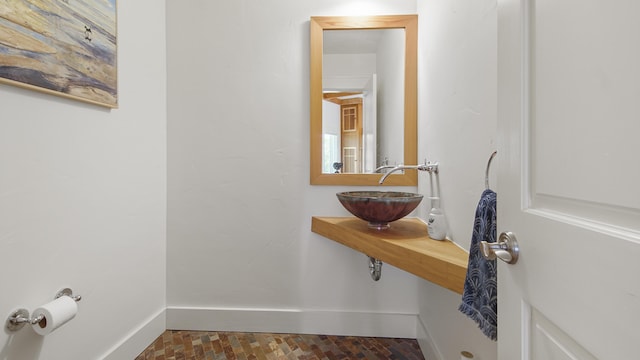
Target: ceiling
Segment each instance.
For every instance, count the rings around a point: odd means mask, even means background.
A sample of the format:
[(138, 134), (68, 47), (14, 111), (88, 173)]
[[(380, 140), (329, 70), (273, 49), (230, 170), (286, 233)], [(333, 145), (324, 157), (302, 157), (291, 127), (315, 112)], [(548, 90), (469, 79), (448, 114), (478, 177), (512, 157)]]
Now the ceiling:
[(372, 29), (370, 30), (324, 30), (323, 35), (323, 54), (353, 54), (376, 53), (382, 33), (389, 30)]

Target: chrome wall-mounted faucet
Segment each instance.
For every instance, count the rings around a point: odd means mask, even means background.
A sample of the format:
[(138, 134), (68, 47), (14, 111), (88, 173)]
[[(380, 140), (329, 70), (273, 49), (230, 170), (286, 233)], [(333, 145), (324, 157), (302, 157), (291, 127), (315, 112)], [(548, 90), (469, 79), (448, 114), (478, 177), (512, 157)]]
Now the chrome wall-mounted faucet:
[(392, 169), (396, 167), (396, 165), (382, 165), (375, 169), (373, 172), (376, 173), (380, 172), (381, 170), (388, 169)]
[[(383, 175), (379, 181), (379, 184), (383, 184), (387, 177), (393, 173), (397, 171), (404, 170), (411, 170), (426, 171), (430, 173), (438, 174), (438, 162), (433, 163), (425, 161), (425, 164), (415, 165), (399, 165), (394, 167), (389, 171)], [(375, 170), (377, 172), (382, 169), (389, 168), (389, 165), (384, 165)]]

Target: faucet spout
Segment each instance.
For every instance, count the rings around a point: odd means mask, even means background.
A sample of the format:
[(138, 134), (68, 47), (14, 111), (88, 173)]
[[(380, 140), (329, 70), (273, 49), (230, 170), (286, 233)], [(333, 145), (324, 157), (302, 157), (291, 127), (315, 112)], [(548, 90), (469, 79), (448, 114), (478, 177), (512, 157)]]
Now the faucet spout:
[(389, 175), (390, 175), (395, 172), (407, 169), (416, 169), (417, 167), (418, 166), (413, 166), (397, 165), (399, 166), (392, 167), (392, 169), (386, 173), (380, 178), (379, 183), (381, 185), (382, 185)]
[(388, 176), (395, 172), (402, 170), (409, 170), (407, 169), (422, 171), (426, 171), (430, 173), (438, 173), (438, 163), (425, 162), (425, 164), (417, 165), (399, 165), (394, 167), (389, 171), (382, 176), (379, 181), (379, 184), (382, 185)]
[(373, 171), (373, 173), (377, 173), (381, 171), (381, 170), (388, 169), (392, 169), (396, 167), (396, 165), (383, 165), (381, 166), (380, 166)]

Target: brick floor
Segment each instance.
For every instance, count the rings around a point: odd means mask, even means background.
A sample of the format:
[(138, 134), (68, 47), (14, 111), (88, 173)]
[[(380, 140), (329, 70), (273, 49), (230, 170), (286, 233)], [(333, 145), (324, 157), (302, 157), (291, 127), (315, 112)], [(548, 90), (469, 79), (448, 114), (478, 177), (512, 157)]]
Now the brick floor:
[(222, 332), (187, 331), (167, 330), (134, 360), (289, 360), (322, 360), (367, 359), (425, 360), (415, 339), (381, 338), (321, 335), (254, 333)]

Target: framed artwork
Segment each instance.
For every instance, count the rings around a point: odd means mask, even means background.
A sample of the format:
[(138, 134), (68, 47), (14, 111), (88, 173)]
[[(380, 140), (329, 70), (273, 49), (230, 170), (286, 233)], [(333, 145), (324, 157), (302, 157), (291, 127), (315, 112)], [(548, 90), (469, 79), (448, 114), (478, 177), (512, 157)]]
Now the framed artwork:
[(117, 107), (117, 51), (116, 0), (0, 0), (0, 82), (57, 95), (111, 108)]

